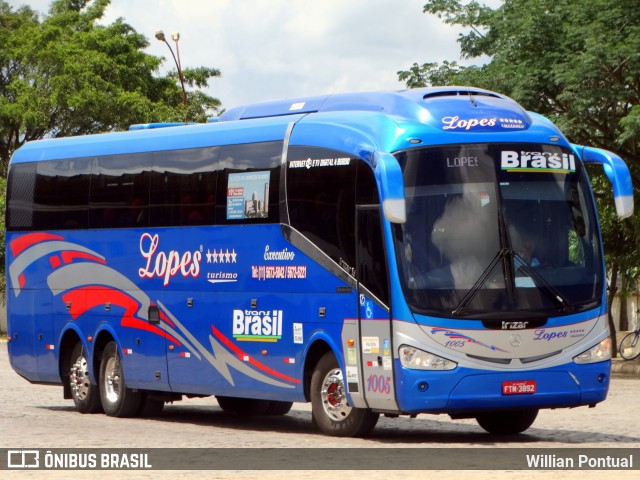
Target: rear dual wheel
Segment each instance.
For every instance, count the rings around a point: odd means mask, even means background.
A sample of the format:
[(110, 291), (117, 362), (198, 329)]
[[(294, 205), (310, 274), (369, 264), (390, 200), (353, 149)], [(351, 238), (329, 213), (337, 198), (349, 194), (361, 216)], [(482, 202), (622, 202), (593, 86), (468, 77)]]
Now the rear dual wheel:
[(82, 343), (78, 342), (73, 348), (68, 367), (68, 380), (72, 398), (77, 410), (81, 413), (96, 413), (102, 410), (98, 385), (91, 383), (87, 358)]
[(143, 408), (143, 402), (144, 398), (140, 392), (129, 389), (126, 385), (121, 359), (116, 343), (111, 341), (104, 348), (101, 360), (100, 369), (100, 396), (103, 409), (107, 415), (117, 417), (129, 417), (136, 416)]
[(68, 365), (68, 381), (72, 398), (77, 410), (81, 413), (95, 413), (104, 411), (110, 416), (135, 416), (150, 417), (159, 415), (162, 411), (165, 403), (161, 398), (157, 398), (147, 393), (134, 392), (127, 388), (125, 383), (119, 354), (115, 343), (111, 342), (106, 346), (101, 359), (100, 371), (101, 387), (90, 382), (89, 365), (82, 343), (78, 342), (73, 348)]

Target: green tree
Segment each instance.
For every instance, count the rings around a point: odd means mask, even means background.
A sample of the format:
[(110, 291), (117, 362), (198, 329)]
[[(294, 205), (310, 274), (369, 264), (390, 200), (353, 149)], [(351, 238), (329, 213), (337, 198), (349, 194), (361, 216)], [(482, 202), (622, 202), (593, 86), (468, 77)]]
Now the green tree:
[(0, 0), (0, 127), (0, 175), (5, 176), (10, 155), (24, 143), (35, 139), (85, 134), (126, 129), (130, 124), (165, 121), (202, 121), (220, 108), (220, 101), (198, 90), (221, 73), (215, 68), (184, 68), (185, 82), (190, 88), (186, 107), (182, 102), (182, 91), (175, 71), (165, 76), (156, 75), (164, 59), (143, 52), (150, 42), (120, 18), (110, 25), (98, 25), (111, 0), (54, 0), (42, 21), (33, 10), (26, 6), (13, 10), (5, 1)]
[[(454, 62), (415, 64), (407, 70), (398, 72), (399, 79), (411, 87), (434, 85), (474, 85), (509, 95), (528, 109), (545, 115), (555, 122), (572, 142), (611, 150), (625, 159), (631, 171), (635, 190), (640, 187), (640, 11), (637, 0), (506, 0), (498, 8), (491, 8), (474, 1), (434, 0), (424, 5), (423, 12), (440, 17), (445, 23), (461, 27), (463, 32), (458, 36), (462, 57), (466, 59), (489, 58), (485, 64), (467, 67), (460, 66)], [(600, 169), (589, 169), (601, 219), (607, 264), (611, 275), (610, 293), (615, 293), (618, 275), (625, 279), (623, 285), (636, 285), (630, 278), (637, 276), (640, 263), (640, 215), (624, 220), (616, 218), (609, 187)]]
[[(164, 76), (156, 75), (164, 59), (143, 52), (150, 42), (120, 18), (110, 25), (98, 25), (111, 0), (53, 0), (47, 15), (42, 18), (27, 5), (13, 10), (6, 1), (0, 0), (0, 208), (4, 212), (7, 165), (14, 151), (26, 142), (43, 138), (88, 134), (127, 129), (131, 124), (170, 121), (196, 122), (205, 120), (220, 110), (220, 102), (202, 91), (210, 79), (221, 76), (218, 69), (205, 67), (183, 69), (184, 82), (188, 88), (186, 106), (182, 100), (182, 90), (176, 70)], [(4, 294), (4, 213), (0, 218), (0, 293)]]

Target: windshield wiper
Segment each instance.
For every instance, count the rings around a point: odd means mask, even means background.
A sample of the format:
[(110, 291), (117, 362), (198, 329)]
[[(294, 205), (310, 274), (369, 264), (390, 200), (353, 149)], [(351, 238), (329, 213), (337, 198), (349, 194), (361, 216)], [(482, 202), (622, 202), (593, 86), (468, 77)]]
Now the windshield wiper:
[(573, 307), (563, 294), (557, 289), (548, 283), (544, 278), (544, 277), (537, 272), (528, 264), (524, 258), (517, 253), (512, 251), (511, 254), (514, 260), (514, 265), (517, 258), (519, 261), (518, 270), (520, 270), (532, 279), (536, 286), (547, 295), (547, 297), (557, 304), (566, 313), (574, 311)]
[(528, 265), (525, 259), (513, 250), (506, 248), (502, 248), (497, 254), (479, 278), (457, 306), (451, 313), (455, 316), (461, 316), (465, 308), (477, 294), (490, 276), (495, 267), (503, 260), (508, 257), (512, 259), (515, 266), (515, 259), (519, 260), (519, 264), (518, 269), (521, 269), (526, 275), (530, 277), (539, 289), (565, 312), (569, 312), (573, 311), (573, 307), (563, 294), (547, 282), (541, 275)]
[(452, 315), (456, 316), (460, 316), (468, 303), (473, 299), (492, 273), (493, 269), (507, 256), (510, 255), (510, 250), (506, 248), (502, 248), (497, 254), (479, 278), (457, 306), (452, 312)]

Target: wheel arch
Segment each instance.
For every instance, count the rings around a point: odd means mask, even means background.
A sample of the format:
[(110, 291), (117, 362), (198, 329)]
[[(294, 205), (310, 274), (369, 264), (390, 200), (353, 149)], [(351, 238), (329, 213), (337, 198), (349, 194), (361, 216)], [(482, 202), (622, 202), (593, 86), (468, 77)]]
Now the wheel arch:
[(60, 353), (58, 361), (58, 368), (59, 374), (63, 387), (63, 399), (72, 399), (71, 391), (68, 379), (69, 377), (68, 367), (71, 361), (71, 357), (74, 348), (77, 343), (82, 343), (80, 334), (74, 329), (70, 328), (63, 333), (59, 343), (59, 351)]
[(115, 341), (118, 349), (120, 348), (114, 334), (107, 330), (102, 330), (96, 336), (94, 343), (93, 354), (91, 362), (92, 368), (93, 379), (97, 384), (99, 380), (100, 365), (102, 357), (102, 354), (106, 345), (111, 341)]
[(326, 353), (331, 352), (335, 353), (334, 349), (332, 349), (329, 343), (324, 338), (319, 338), (312, 342), (309, 347), (305, 356), (303, 379), (304, 389), (304, 395), (307, 402), (311, 401), (310, 393), (311, 379), (314, 370), (318, 362)]

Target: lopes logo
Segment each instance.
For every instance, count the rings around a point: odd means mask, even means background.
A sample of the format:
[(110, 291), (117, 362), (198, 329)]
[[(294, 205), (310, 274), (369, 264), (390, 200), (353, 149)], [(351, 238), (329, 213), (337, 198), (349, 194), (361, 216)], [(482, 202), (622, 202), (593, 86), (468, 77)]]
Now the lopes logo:
[(163, 278), (163, 285), (167, 287), (171, 278), (175, 276), (179, 273), (186, 278), (190, 276), (194, 278), (198, 278), (200, 271), (200, 264), (202, 260), (202, 251), (197, 251), (191, 252), (187, 251), (181, 254), (177, 250), (172, 250), (167, 253), (158, 250), (160, 239), (158, 234), (152, 235), (148, 233), (144, 233), (140, 238), (140, 252), (146, 260), (146, 266), (139, 269), (139, 274), (140, 278), (151, 278), (158, 277)]
[(444, 117), (441, 119), (444, 126), (441, 128), (444, 130), (453, 130), (460, 129), (468, 131), (477, 127), (495, 127), (497, 118), (483, 118), (479, 119), (475, 118), (469, 119), (461, 119), (457, 116), (450, 116), (448, 117)]
[(543, 172), (568, 173), (575, 172), (576, 167), (574, 155), (565, 153), (537, 152), (529, 152), (503, 151), (501, 154), (501, 170), (512, 171)]
[(517, 118), (498, 118), (494, 117), (478, 118), (462, 119), (458, 116), (448, 116), (442, 118), (443, 130), (463, 130), (468, 131), (476, 129), (487, 128), (492, 129), (495, 127), (509, 129), (522, 129), (526, 128), (525, 122), (521, 119)]
[(266, 311), (238, 310), (233, 310), (233, 337), (238, 341), (254, 341), (275, 342), (282, 338), (282, 326), (283, 310)]

